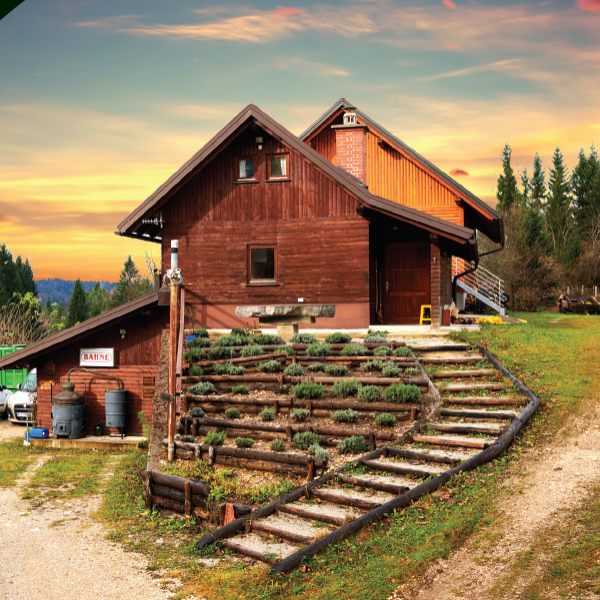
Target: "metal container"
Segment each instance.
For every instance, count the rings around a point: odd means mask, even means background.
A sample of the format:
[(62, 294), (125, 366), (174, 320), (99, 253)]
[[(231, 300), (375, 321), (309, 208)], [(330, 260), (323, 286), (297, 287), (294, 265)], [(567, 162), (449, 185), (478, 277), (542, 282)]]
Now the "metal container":
[(52, 401), (52, 406), (53, 438), (66, 437), (69, 439), (78, 439), (84, 437), (83, 428), (85, 401), (84, 397), (80, 394), (74, 391), (75, 385), (69, 381), (62, 384), (62, 391), (55, 396)]
[(105, 395), (105, 401), (106, 427), (113, 427), (118, 429), (122, 436), (124, 435), (127, 422), (127, 390), (106, 390)]

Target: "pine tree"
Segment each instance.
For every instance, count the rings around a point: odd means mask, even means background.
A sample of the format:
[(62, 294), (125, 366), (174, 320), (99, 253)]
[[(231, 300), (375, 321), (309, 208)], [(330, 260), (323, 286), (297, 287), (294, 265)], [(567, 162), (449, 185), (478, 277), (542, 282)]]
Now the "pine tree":
[(31, 293), (37, 297), (37, 287), (34, 280), (34, 272), (27, 258), (24, 263), (19, 255), (15, 262), (16, 269), (18, 274), (22, 289), (21, 294)]
[(600, 187), (598, 184), (600, 180), (600, 164), (598, 160), (598, 155), (593, 145), (588, 158), (582, 149), (579, 154), (579, 162), (573, 170), (571, 178), (571, 182), (578, 225), (578, 230), (583, 237), (588, 237), (600, 210)]
[(100, 286), (99, 282), (95, 282), (94, 286), (88, 297), (89, 317), (91, 318), (99, 315), (109, 309), (109, 302), (108, 291)]
[(526, 206), (529, 204), (531, 191), (531, 179), (529, 179), (526, 167), (520, 177), (523, 190), (522, 195), (523, 202)]
[(113, 291), (110, 301), (110, 307), (113, 308), (119, 306), (137, 298), (153, 290), (153, 283), (148, 279), (142, 278), (135, 264), (130, 255), (129, 255), (124, 264), (119, 281)]
[(49, 296), (48, 295), (47, 300), (44, 306), (44, 312), (49, 315), (52, 311), (52, 304)]
[(497, 203), (496, 207), (500, 212), (509, 211), (512, 206), (518, 202), (519, 198), (519, 193), (517, 185), (517, 181), (511, 165), (511, 157), (512, 151), (508, 143), (506, 144), (502, 153), (503, 169), (503, 173), (498, 177), (497, 196)]
[(83, 286), (78, 278), (75, 282), (72, 295), (69, 304), (66, 322), (66, 327), (71, 327), (78, 323), (85, 321), (88, 317), (88, 313), (87, 294), (84, 289)]
[(534, 159), (534, 166), (533, 175), (531, 179), (531, 203), (539, 209), (545, 203), (547, 194), (545, 176), (545, 171), (542, 167), (542, 162), (537, 152)]
[(546, 211), (546, 219), (548, 230), (552, 238), (554, 256), (566, 265), (572, 257), (573, 250), (570, 245), (572, 241), (574, 222), (572, 207), (571, 187), (567, 168), (564, 163), (562, 154), (557, 147), (553, 157), (553, 167), (550, 171), (549, 188)]

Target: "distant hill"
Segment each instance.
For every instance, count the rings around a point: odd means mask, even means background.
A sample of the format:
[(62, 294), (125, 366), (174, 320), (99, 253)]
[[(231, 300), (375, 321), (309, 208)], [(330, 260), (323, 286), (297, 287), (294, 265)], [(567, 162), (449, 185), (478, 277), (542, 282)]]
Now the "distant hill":
[[(38, 292), (38, 296), (44, 304), (49, 295), (52, 303), (59, 303), (62, 301), (64, 306), (68, 306), (69, 300), (72, 294), (75, 280), (67, 280), (55, 278), (51, 279), (45, 279), (35, 280)], [(107, 289), (110, 293), (117, 284), (104, 281), (100, 281), (100, 286)], [(87, 292), (91, 291), (95, 283), (94, 281), (80, 281)]]

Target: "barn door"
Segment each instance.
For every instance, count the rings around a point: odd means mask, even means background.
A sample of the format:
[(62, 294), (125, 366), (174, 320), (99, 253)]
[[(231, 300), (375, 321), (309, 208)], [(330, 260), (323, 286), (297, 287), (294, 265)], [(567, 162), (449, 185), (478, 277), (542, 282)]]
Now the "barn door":
[(386, 245), (383, 290), (383, 310), (385, 323), (410, 324), (419, 323), (420, 309), (421, 305), (429, 305), (431, 300), (430, 269), (430, 243), (412, 243), (390, 243)]

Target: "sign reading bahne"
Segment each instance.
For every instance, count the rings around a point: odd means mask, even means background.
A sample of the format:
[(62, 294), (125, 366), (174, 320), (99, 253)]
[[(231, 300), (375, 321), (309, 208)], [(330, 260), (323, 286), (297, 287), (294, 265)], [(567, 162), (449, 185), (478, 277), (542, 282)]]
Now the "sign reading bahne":
[(114, 348), (80, 348), (80, 367), (114, 367)]

